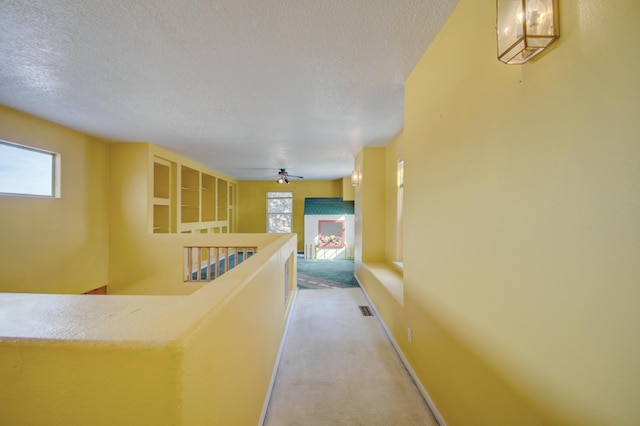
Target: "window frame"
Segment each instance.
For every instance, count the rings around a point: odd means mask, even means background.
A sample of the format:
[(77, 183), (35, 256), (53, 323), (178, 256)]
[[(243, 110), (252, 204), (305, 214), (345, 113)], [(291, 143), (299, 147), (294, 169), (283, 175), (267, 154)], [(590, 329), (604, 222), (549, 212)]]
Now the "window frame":
[[(267, 233), (292, 233), (293, 227), (293, 192), (289, 191), (268, 191), (266, 194), (266, 229)], [(270, 224), (270, 219), (272, 215), (285, 215), (289, 216), (290, 228), (288, 232), (280, 232), (272, 231)], [(272, 199), (289, 199), (291, 204), (290, 211), (270, 211), (270, 207), (269, 202)], [(271, 196), (271, 194), (288, 194), (288, 196), (278, 195), (280, 196)]]
[(21, 192), (5, 192), (0, 189), (0, 196), (23, 197), (48, 198), (61, 198), (61, 187), (60, 182), (61, 172), (61, 156), (59, 153), (40, 148), (34, 147), (0, 139), (0, 144), (8, 147), (26, 151), (34, 152), (40, 154), (48, 156), (51, 158), (51, 186), (48, 194)]
[(395, 252), (395, 259), (394, 264), (402, 269), (403, 267), (403, 216), (404, 214), (403, 210), (404, 188), (404, 176), (405, 160), (401, 158), (397, 160), (397, 164), (396, 201), (396, 233), (395, 237), (396, 243)]

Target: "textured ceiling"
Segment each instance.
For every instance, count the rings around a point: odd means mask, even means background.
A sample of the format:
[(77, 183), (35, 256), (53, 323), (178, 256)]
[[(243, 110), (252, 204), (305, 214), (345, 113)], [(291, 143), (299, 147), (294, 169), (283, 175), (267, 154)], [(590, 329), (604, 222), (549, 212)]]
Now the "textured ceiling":
[(385, 146), (403, 127), (403, 83), (440, 28), (458, 0), (153, 0), (0, 0), (0, 103), (87, 133), (116, 140), (151, 142), (241, 180), (273, 178), (280, 167), (309, 179), (333, 179), (351, 174), (356, 153), (364, 146)]

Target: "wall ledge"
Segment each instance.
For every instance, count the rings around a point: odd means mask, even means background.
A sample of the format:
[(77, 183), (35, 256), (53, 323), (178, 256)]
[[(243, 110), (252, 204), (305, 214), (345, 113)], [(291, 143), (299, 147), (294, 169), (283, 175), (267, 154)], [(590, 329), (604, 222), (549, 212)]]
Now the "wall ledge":
[(362, 265), (390, 294), (401, 306), (404, 306), (404, 286), (402, 273), (393, 266), (383, 262), (363, 262)]

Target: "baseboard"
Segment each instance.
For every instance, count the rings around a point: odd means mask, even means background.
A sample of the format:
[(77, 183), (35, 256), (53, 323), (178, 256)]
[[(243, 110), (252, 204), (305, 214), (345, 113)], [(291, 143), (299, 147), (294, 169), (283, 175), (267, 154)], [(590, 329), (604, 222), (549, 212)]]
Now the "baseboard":
[(375, 313), (385, 332), (390, 340), (398, 355), (424, 399), (433, 415), (440, 426), (447, 426), (446, 422), (437, 409), (433, 401), (422, 384), (398, 345), (395, 339), (377, 310), (375, 305), (367, 293), (366, 290), (356, 275), (354, 275), (371, 307)]
[(271, 378), (265, 399), (262, 410), (260, 419), (258, 425), (261, 426), (263, 425), (266, 417), (268, 407), (275, 383), (276, 378), (279, 364), (284, 348), (289, 327), (296, 301), (298, 293), (298, 291), (295, 291), (293, 296), (294, 298), (292, 302), (289, 314), (286, 322), (279, 349), (275, 362)]

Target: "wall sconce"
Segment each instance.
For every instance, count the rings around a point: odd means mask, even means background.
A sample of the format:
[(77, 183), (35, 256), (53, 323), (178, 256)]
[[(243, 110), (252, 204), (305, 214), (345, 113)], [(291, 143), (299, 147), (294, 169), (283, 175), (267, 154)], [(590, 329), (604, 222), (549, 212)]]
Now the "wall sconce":
[(360, 172), (356, 169), (357, 170), (353, 170), (351, 176), (351, 182), (352, 186), (357, 187), (360, 185), (361, 180), (361, 176)]
[(505, 64), (523, 64), (540, 53), (548, 46), (559, 37), (558, 12), (558, 0), (497, 0), (497, 31), (498, 59)]

